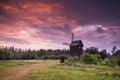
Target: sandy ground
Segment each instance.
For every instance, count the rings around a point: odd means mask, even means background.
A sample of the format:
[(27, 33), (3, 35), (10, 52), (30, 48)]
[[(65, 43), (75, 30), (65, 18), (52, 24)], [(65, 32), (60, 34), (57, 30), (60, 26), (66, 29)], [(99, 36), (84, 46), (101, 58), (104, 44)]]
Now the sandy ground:
[(20, 67), (10, 68), (6, 70), (9, 71), (10, 75), (6, 76), (0, 80), (19, 80), (26, 75), (31, 71), (37, 69), (41, 67), (45, 67), (54, 65), (58, 63), (58, 61), (49, 61), (45, 62), (42, 62), (33, 64)]

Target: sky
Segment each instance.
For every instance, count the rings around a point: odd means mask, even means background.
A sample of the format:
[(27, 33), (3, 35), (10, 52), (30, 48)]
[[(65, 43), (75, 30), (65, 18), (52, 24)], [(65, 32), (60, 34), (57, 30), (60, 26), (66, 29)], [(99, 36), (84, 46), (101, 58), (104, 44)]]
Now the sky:
[(84, 45), (84, 49), (89, 47), (94, 46), (100, 49), (104, 49), (111, 50), (114, 45), (119, 49), (120, 49), (120, 0), (0, 0), (0, 46), (14, 46), (17, 48), (29, 49), (27, 48), (34, 49), (69, 49), (69, 46), (63, 45), (63, 42), (71, 43), (71, 32), (75, 33), (74, 34), (74, 40), (82, 40), (82, 41)]

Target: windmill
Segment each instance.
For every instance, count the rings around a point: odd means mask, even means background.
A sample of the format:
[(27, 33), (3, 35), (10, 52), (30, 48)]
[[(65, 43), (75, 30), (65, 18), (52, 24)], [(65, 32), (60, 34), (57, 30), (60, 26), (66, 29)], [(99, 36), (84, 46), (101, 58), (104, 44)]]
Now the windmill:
[(63, 45), (66, 45), (70, 47), (70, 55), (74, 57), (74, 56), (78, 56), (80, 59), (80, 57), (83, 53), (83, 46), (84, 46), (81, 40), (74, 40), (74, 33), (72, 33), (71, 39), (71, 43), (69, 43), (63, 42)]
[(74, 38), (74, 33), (72, 33), (71, 43), (69, 43), (63, 42), (63, 45), (68, 45), (68, 46), (73, 42)]

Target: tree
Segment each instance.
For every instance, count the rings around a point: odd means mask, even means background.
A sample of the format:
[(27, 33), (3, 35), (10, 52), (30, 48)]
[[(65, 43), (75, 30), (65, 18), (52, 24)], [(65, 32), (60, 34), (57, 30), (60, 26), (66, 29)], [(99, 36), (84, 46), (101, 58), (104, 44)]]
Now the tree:
[(116, 47), (115, 45), (112, 49), (112, 51), (111, 51), (114, 56), (114, 52), (115, 53), (117, 48)]
[(9, 51), (7, 47), (0, 49), (0, 60), (8, 60), (13, 59), (13, 54), (10, 50)]
[(97, 48), (93, 46), (94, 47), (86, 48), (85, 52), (91, 54), (98, 54), (99, 53), (98, 48)]
[(68, 53), (68, 50), (58, 50), (60, 49), (56, 50), (49, 49), (47, 50), (43, 49), (37, 50), (26, 49), (24, 50), (20, 48), (14, 48), (13, 46), (11, 47), (6, 47), (0, 46), (0, 59), (4, 60), (2, 59), (6, 60), (11, 59), (38, 59), (36, 58), (43, 59), (60, 59), (61, 56), (64, 56), (66, 59), (68, 56), (69, 55), (65, 53)]
[(116, 56), (120, 55), (120, 50), (118, 50), (112, 55), (115, 56)]
[(106, 59), (104, 58), (108, 57), (108, 55), (106, 49), (104, 49), (101, 51), (100, 51), (99, 55), (100, 54), (102, 59)]

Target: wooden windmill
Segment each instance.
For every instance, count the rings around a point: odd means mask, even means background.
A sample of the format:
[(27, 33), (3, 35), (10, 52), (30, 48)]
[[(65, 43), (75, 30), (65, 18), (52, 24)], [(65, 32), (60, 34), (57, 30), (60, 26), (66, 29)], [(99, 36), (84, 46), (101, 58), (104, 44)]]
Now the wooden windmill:
[(83, 46), (84, 46), (81, 40), (75, 40), (74, 42), (74, 33), (72, 33), (71, 43), (69, 44), (70, 43), (65, 43), (64, 41), (63, 45), (68, 45), (70, 48), (70, 55), (74, 57), (74, 56), (78, 56), (80, 59), (80, 57), (83, 53)]

